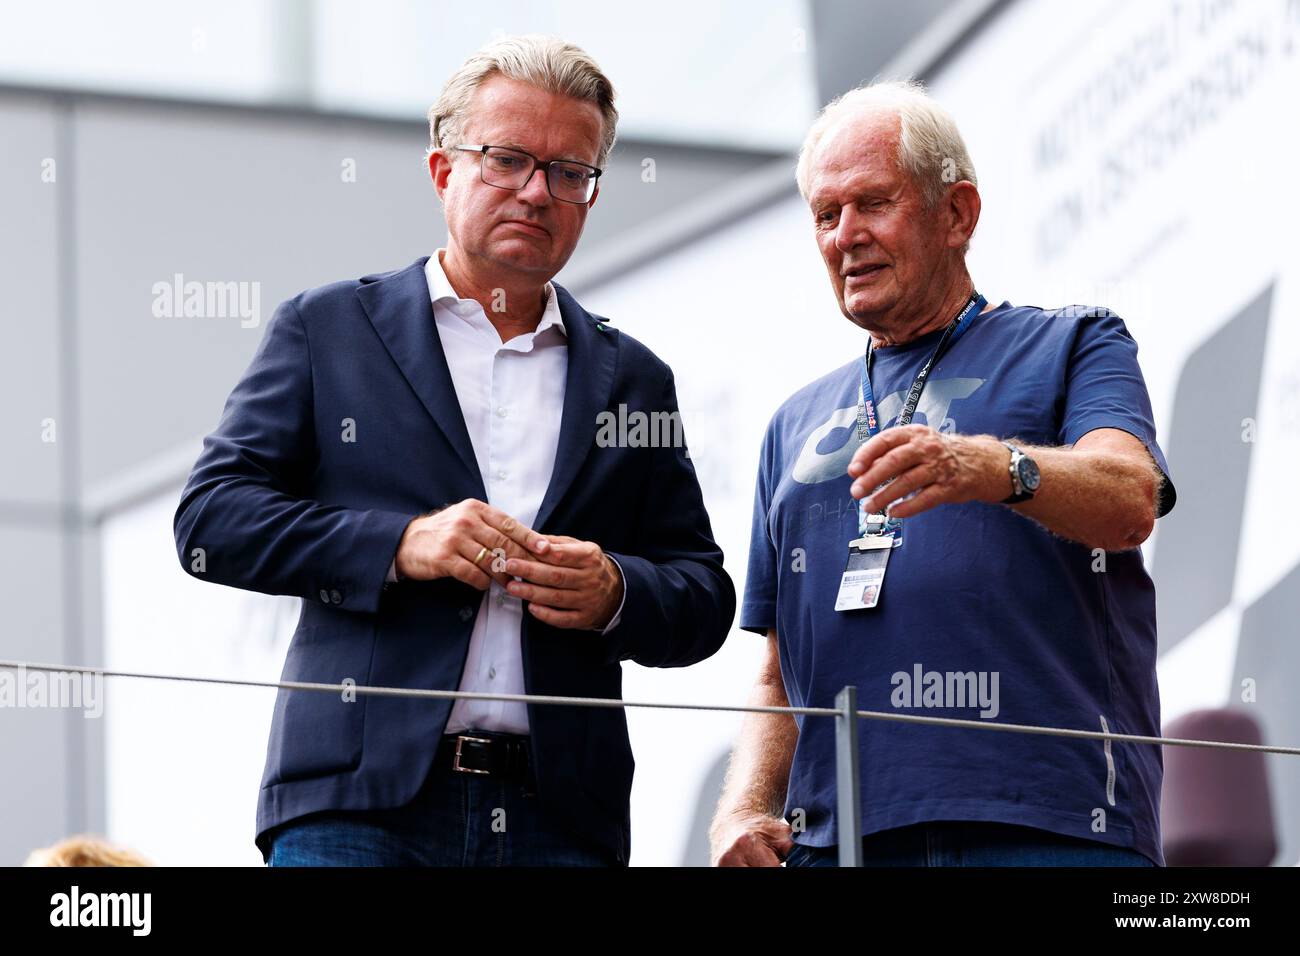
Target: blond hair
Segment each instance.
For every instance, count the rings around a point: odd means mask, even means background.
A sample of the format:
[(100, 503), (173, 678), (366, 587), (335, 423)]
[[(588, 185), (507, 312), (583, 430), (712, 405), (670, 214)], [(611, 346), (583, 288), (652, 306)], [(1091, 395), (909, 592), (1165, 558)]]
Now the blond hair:
[(24, 863), (26, 867), (145, 867), (155, 865), (133, 850), (113, 844), (97, 836), (83, 834), (67, 838), (47, 848), (42, 848), (32, 851)]
[(603, 135), (595, 165), (603, 168), (614, 143), (618, 116), (614, 103), (615, 94), (612, 84), (592, 58), (579, 47), (554, 37), (531, 34), (505, 37), (492, 41), (473, 54), (448, 80), (428, 113), (431, 143), (429, 152), (456, 145), (462, 133), (475, 92), (484, 81), (496, 75), (528, 83), (548, 92), (592, 103), (599, 108), (603, 121)]

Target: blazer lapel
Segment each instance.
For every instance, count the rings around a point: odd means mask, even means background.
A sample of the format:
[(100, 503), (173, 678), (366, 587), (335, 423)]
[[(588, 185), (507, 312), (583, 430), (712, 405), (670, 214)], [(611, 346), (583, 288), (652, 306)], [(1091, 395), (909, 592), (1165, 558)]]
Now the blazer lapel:
[(564, 403), (555, 463), (551, 479), (533, 525), (535, 530), (544, 531), (545, 524), (568, 490), (595, 443), (598, 414), (607, 408), (613, 385), (617, 353), (617, 330), (598, 322), (563, 288), (553, 282), (565, 327), (569, 349)]
[(474, 497), (486, 501), (486, 494), (432, 311), (432, 304), (424, 268), (428, 256), (399, 271), (378, 277), (367, 277), (357, 293), (371, 323), (403, 375), (456, 452), (463, 473), (460, 477), (475, 491)]

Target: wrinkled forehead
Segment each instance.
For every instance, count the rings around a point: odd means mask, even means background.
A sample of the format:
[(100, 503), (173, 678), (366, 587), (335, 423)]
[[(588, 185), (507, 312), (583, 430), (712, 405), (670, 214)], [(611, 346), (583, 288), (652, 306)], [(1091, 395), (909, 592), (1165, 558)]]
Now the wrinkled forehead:
[(814, 150), (809, 167), (809, 197), (811, 202), (828, 192), (835, 192), (853, 185), (864, 185), (879, 188), (897, 188), (906, 178), (898, 163), (900, 124), (896, 113), (873, 111), (849, 115), (837, 122), (822, 135)]

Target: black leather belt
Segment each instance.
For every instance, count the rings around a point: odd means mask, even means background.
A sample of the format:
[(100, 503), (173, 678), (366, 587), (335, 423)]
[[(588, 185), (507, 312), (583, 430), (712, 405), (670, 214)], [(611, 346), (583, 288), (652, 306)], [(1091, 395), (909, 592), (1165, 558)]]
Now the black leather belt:
[(468, 731), (463, 733), (443, 735), (435, 760), (435, 766), (450, 769), (455, 772), (479, 775), (495, 775), (526, 780), (529, 776), (529, 737), (520, 735)]

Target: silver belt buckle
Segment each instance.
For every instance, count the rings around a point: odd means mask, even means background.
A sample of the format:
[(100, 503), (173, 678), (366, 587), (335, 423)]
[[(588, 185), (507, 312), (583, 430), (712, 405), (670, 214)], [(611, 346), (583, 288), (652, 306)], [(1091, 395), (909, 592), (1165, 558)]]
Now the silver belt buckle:
[(462, 754), (462, 746), (465, 741), (478, 742), (490, 744), (491, 740), (487, 738), (481, 738), (464, 735), (457, 735), (456, 748), (453, 763), (453, 770), (459, 772), (488, 775), (491, 771), (471, 768), (465, 768), (460, 765), (460, 761)]

